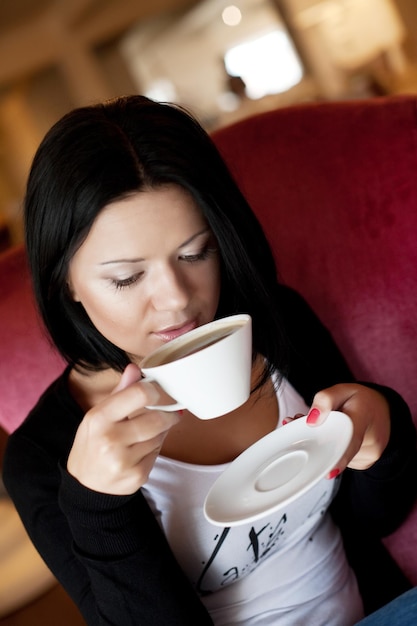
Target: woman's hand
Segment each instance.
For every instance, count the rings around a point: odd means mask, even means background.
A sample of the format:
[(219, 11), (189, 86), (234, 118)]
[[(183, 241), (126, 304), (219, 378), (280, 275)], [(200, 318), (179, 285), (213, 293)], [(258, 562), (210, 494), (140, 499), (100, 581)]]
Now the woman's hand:
[[(380, 457), (388, 443), (390, 435), (390, 416), (388, 403), (383, 395), (375, 390), (359, 384), (347, 383), (345, 384), (338, 384), (319, 392), (315, 396), (307, 418), (307, 423), (313, 427), (318, 426), (324, 422), (331, 411), (341, 411), (349, 416), (353, 424), (353, 436), (348, 448), (336, 467), (329, 473), (328, 477), (334, 477), (347, 467), (359, 470), (367, 469), (375, 463)], [(284, 423), (291, 420), (287, 418)]]
[(67, 471), (85, 486), (96, 491), (116, 495), (127, 495), (135, 492), (146, 483), (168, 430), (179, 421), (179, 414), (146, 409), (145, 406), (158, 403), (159, 395), (155, 387), (151, 384), (140, 380), (141, 376), (139, 368), (131, 363), (125, 370), (119, 383), (110, 396), (87, 412), (77, 431), (67, 464)]
[(335, 410), (343, 412), (349, 416), (353, 424), (353, 434), (352, 439), (344, 455), (335, 469), (342, 471), (346, 466), (358, 470), (363, 470), (368, 468), (376, 462), (380, 457), (388, 443), (390, 435), (390, 416), (388, 403), (383, 395), (374, 389), (358, 384), (338, 384), (319, 392), (315, 396), (307, 418), (307, 423), (313, 426), (321, 424), (327, 417), (330, 411)]

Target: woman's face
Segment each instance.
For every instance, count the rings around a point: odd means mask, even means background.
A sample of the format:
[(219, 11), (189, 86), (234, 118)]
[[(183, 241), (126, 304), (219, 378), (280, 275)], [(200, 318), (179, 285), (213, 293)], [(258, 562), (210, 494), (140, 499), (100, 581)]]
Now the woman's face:
[(96, 328), (111, 342), (126, 352), (137, 361), (162, 344), (213, 319), (218, 306), (220, 290), (220, 264), (215, 240), (202, 213), (190, 195), (179, 186), (168, 185), (157, 189), (139, 192), (106, 206), (97, 217), (87, 237), (72, 259), (69, 270), (68, 282), (73, 298), (81, 303)]

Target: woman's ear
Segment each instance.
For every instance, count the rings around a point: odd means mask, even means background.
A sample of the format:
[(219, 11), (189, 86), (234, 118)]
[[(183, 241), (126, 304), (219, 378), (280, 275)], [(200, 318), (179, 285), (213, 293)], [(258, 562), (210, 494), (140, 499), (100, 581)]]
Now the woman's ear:
[(68, 292), (73, 301), (78, 302), (80, 302), (80, 298), (78, 297), (77, 293), (73, 287), (71, 282), (68, 278), (66, 285), (67, 283), (67, 286)]

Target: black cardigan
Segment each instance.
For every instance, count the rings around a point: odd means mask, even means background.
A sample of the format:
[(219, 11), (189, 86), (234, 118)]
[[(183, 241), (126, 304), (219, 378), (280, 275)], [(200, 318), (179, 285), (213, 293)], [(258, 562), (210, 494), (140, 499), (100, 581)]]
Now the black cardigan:
[[(52, 571), (78, 606), (89, 626), (103, 625), (126, 626), (191, 626), (212, 624), (211, 618), (174, 558), (163, 533), (140, 490), (131, 496), (106, 495), (85, 488), (65, 471), (66, 461), (83, 413), (68, 391), (68, 369), (46, 391), (23, 424), (9, 438), (4, 463), (4, 483), (33, 542)], [(390, 405), (392, 426), (390, 441), (380, 460), (367, 471), (346, 470), (342, 475), (341, 486), (332, 506), (332, 512), (343, 533), (348, 558), (356, 573), (367, 613), (411, 586), (381, 544), (380, 537), (393, 531), (403, 521), (417, 494), (417, 456), (415, 430), (408, 407), (399, 395), (390, 389), (373, 385), (385, 395)], [(328, 333), (304, 301), (292, 290), (280, 286), (278, 291), (279, 303), (289, 342), (289, 358), (288, 379), (309, 405), (316, 391), (339, 382), (352, 382), (353, 377)]]

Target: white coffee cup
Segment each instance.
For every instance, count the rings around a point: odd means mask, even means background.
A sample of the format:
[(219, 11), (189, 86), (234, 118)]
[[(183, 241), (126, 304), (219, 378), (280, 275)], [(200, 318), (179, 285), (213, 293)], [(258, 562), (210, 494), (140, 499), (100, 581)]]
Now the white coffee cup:
[(210, 322), (174, 339), (160, 347), (142, 360), (140, 367), (146, 379), (157, 382), (164, 391), (175, 400), (176, 404), (153, 406), (148, 408), (170, 411), (186, 409), (201, 419), (212, 419), (228, 413), (246, 402), (250, 394), (252, 351), (252, 330), (251, 317), (246, 314), (238, 314)]

